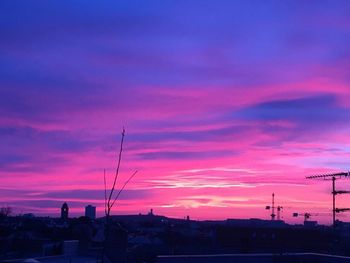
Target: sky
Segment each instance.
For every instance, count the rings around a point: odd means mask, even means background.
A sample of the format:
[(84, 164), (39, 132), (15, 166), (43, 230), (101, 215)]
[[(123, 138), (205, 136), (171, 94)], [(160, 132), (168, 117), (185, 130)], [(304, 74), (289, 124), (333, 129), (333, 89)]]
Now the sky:
[[(313, 213), (312, 220), (331, 223), (331, 182), (306, 180), (304, 176), (349, 170), (350, 144), (350, 1), (260, 1), (256, 0), (228, 1), (168, 1), (30, 1), (4, 0), (0, 4), (0, 206), (12, 206), (15, 214), (27, 213), (58, 216), (63, 202), (67, 202), (72, 216), (83, 215), (85, 204), (97, 205), (98, 216), (103, 216), (104, 196), (103, 172), (106, 168), (108, 186), (112, 184), (123, 126), (126, 130), (118, 188), (137, 169), (137, 174), (127, 186), (113, 209), (112, 214), (145, 214), (152, 208), (155, 214), (179, 218), (189, 216), (193, 219), (258, 218), (268, 219), (270, 212), (264, 208), (271, 203), (271, 194), (275, 192), (276, 204), (284, 207), (282, 215), (287, 222), (302, 223), (303, 218), (292, 218), (292, 212)], [(337, 207), (347, 207), (350, 197), (338, 196)], [(349, 180), (337, 180), (338, 189), (350, 189)], [(341, 220), (349, 220), (349, 216), (342, 214)]]

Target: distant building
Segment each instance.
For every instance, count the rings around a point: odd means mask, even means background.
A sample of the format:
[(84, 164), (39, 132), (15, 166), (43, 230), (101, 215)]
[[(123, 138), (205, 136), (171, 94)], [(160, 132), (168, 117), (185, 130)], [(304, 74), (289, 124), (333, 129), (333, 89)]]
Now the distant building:
[(317, 221), (304, 221), (304, 226), (307, 227), (317, 227), (318, 223)]
[(283, 228), (288, 226), (284, 221), (280, 220), (264, 220), (255, 218), (252, 218), (248, 219), (228, 219), (226, 220), (226, 224), (227, 226), (236, 227), (254, 227), (273, 228)]
[(89, 205), (85, 207), (85, 216), (91, 219), (95, 219), (96, 217), (96, 207), (91, 205)]
[(26, 213), (22, 215), (22, 217), (27, 218), (34, 218), (35, 217), (33, 213)]
[(61, 210), (61, 219), (65, 220), (69, 218), (68, 217), (69, 208), (66, 202), (62, 205)]

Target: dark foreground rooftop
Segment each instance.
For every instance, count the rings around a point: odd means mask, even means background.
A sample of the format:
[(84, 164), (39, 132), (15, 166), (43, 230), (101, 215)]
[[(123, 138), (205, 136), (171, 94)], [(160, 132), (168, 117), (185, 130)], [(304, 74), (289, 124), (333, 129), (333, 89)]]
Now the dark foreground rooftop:
[(157, 263), (233, 263), (231, 262), (238, 263), (309, 263), (341, 263), (350, 262), (350, 257), (341, 256), (325, 254), (311, 253), (290, 253), (280, 254), (261, 253), (257, 254), (228, 254), (206, 255), (187, 255), (165, 256), (157, 256)]

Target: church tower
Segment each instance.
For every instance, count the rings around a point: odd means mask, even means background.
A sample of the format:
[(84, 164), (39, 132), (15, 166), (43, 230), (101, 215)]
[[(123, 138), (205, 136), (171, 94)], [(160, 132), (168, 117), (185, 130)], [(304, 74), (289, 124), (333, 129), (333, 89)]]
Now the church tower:
[(68, 215), (69, 209), (67, 204), (66, 202), (62, 205), (61, 210), (61, 219), (65, 220), (68, 219)]

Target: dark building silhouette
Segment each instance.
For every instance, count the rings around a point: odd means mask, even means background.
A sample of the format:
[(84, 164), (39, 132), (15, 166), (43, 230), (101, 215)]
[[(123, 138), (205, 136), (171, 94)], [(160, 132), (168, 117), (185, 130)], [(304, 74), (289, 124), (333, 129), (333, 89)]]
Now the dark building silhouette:
[(96, 217), (96, 207), (91, 205), (89, 205), (85, 207), (85, 216), (89, 218), (94, 220)]
[(65, 220), (69, 218), (68, 217), (69, 208), (66, 202), (62, 205), (61, 210), (61, 219)]

